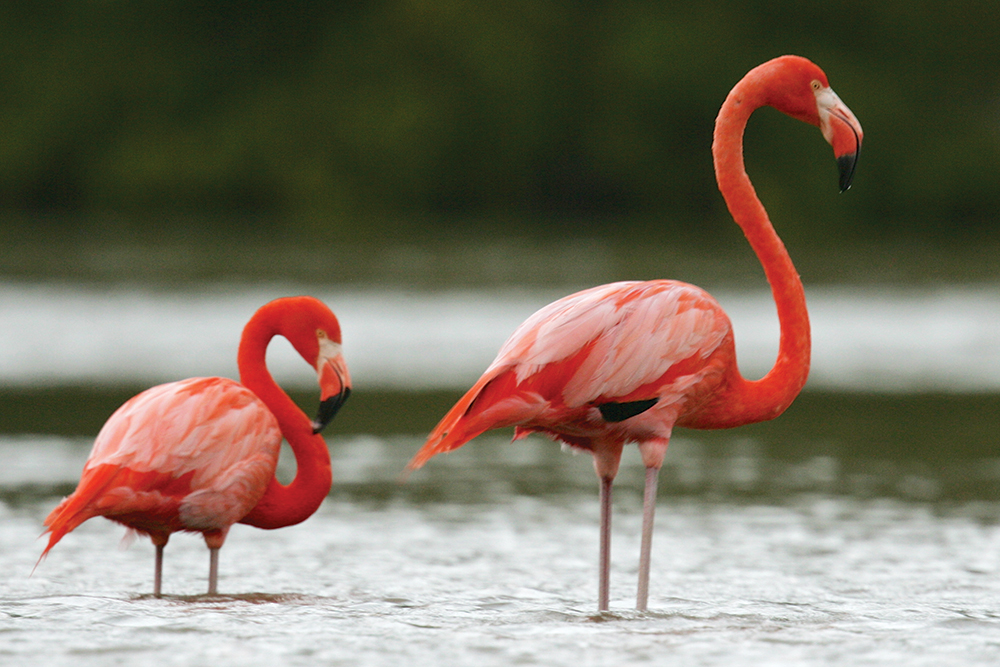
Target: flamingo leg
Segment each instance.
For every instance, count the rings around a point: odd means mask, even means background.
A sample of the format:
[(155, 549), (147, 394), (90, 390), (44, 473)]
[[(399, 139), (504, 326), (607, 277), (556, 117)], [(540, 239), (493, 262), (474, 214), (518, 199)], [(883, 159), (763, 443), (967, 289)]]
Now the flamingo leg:
[(640, 611), (647, 611), (651, 553), (651, 546), (653, 530), (659, 467), (646, 467), (646, 473), (643, 508), (643, 521), (642, 526), (638, 586), (636, 609)]
[(210, 561), (209, 574), (208, 595), (217, 595), (218, 565), (219, 551), (219, 547), (210, 547)]
[(163, 553), (165, 544), (155, 544), (154, 588), (153, 593), (155, 597), (161, 597), (162, 572), (163, 560)]
[(609, 607), (610, 544), (611, 532), (611, 494), (613, 478), (605, 476), (600, 478), (600, 494), (599, 498), (600, 510), (600, 533), (599, 574), (598, 611), (607, 611)]

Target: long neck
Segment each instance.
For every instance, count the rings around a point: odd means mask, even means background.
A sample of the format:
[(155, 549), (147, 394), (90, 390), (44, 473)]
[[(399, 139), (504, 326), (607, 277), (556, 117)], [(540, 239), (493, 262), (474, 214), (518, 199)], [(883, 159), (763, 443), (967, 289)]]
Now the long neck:
[[(747, 78), (735, 87), (726, 100), (717, 118), (713, 144), (713, 156), (719, 188), (736, 223), (740, 226), (763, 267), (775, 300), (780, 327), (780, 340), (777, 361), (771, 370), (759, 381), (746, 381), (735, 368), (726, 391), (725, 402), (735, 408), (728, 416), (732, 425), (766, 420), (781, 414), (796, 397), (807, 379), (810, 363), (810, 327), (802, 283), (783, 244), (777, 235), (746, 173), (743, 156), (743, 133), (750, 115), (763, 104), (757, 94), (752, 79)], [(718, 417), (726, 419), (724, 409)]]
[(285, 487), (273, 476), (260, 502), (239, 522), (268, 529), (292, 525), (303, 521), (314, 513), (328, 493), (332, 480), (329, 452), (322, 437), (313, 434), (310, 420), (273, 379), (266, 367), (266, 349), (269, 342), (277, 333), (275, 318), (265, 316), (273, 310), (258, 313), (245, 327), (238, 354), (238, 365), (242, 383), (259, 397), (276, 417), (283, 435), (288, 442), (295, 456), (297, 469), (294, 480)]

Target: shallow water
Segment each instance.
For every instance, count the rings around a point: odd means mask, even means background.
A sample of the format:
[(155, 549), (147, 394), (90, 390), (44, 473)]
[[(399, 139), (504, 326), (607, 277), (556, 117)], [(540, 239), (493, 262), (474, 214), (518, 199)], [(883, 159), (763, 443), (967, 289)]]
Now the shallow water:
[[(809, 389), (780, 420), (729, 431), (676, 433), (661, 475), (649, 613), (634, 613), (642, 475), (635, 448), (627, 449), (616, 485), (610, 613), (596, 614), (597, 484), (588, 457), (567, 455), (540, 437), (509, 444), (503, 434), (484, 436), (449, 456), (436, 458), (401, 485), (399, 475), (433, 422), (486, 366), (510, 331), (532, 311), (568, 289), (415, 290), (277, 285), (172, 289), (0, 282), (0, 627), (0, 665), (573, 665), (996, 665), (1000, 659), (1000, 451), (993, 424), (1000, 404), (1000, 293), (993, 287), (809, 290), (815, 355)], [(318, 513), (301, 525), (270, 532), (236, 525), (222, 552), (219, 597), (206, 598), (207, 552), (199, 536), (175, 535), (166, 551), (164, 599), (151, 598), (153, 548), (144, 538), (121, 550), (122, 527), (93, 519), (63, 539), (33, 574), (43, 517), (76, 483), (96, 428), (134, 388), (189, 375), (233, 375), (236, 340), (247, 316), (270, 297), (309, 291), (329, 302), (344, 322), (346, 352), (358, 390), (329, 431), (335, 488)], [(778, 331), (768, 293), (717, 292), (734, 321), (742, 368), (750, 377), (773, 363)], [(314, 377), (290, 351), (268, 355), (282, 381), (314, 393)], [(284, 456), (279, 477), (294, 474)]]
[[(634, 514), (619, 516), (616, 529), (611, 613), (598, 615), (594, 610), (595, 503), (586, 499), (520, 498), (495, 506), (393, 504), (375, 508), (332, 500), (305, 525), (269, 534), (238, 526), (223, 551), (221, 597), (201, 597), (206, 552), (194, 537), (176, 536), (166, 554), (167, 597), (159, 600), (141, 594), (149, 590), (152, 548), (146, 543), (118, 553), (112, 547), (120, 531), (107, 522), (94, 522), (64, 541), (31, 579), (24, 578), (34, 553), (22, 557), (3, 548), (6, 579), (0, 611), (5, 617), (0, 653), (7, 664), (27, 664), (43, 653), (51, 665), (194, 664), (212, 659), (219, 664), (266, 665), (364, 664), (595, 665), (670, 661), (674, 664), (828, 664), (987, 665), (1000, 659), (999, 587), (995, 556), (1000, 530), (964, 515), (936, 516), (928, 508), (888, 502), (811, 498), (776, 506), (686, 502), (661, 505), (649, 614), (632, 612), (638, 527)], [(6, 546), (34, 537), (41, 513), (23, 508), (2, 522)]]
[[(43, 543), (38, 537), (43, 516), (58, 500), (56, 490), (73, 482), (87, 453), (87, 439), (24, 437), (0, 439), (0, 454), (9, 463), (0, 474), (0, 664), (94, 665), (156, 664), (291, 665), (475, 664), (480, 665), (605, 665), (610, 664), (763, 665), (993, 665), (1000, 657), (1000, 504), (988, 498), (926, 502), (911, 497), (824, 492), (838, 468), (813, 459), (814, 481), (788, 491), (774, 462), (734, 445), (711, 470), (717, 480), (707, 491), (685, 492), (668, 473), (658, 507), (649, 614), (633, 612), (638, 545), (641, 468), (629, 449), (616, 490), (610, 613), (596, 614), (597, 505), (595, 480), (588, 457), (565, 455), (550, 443), (534, 438), (511, 445), (490, 437), (434, 461), (401, 486), (396, 477), (419, 439), (360, 436), (330, 440), (336, 478), (333, 493), (316, 515), (299, 526), (269, 532), (236, 525), (222, 553), (219, 597), (206, 598), (207, 552), (199, 536), (175, 535), (166, 551), (164, 599), (151, 598), (153, 548), (146, 539), (120, 551), (121, 526), (93, 519), (66, 537), (29, 577)], [(707, 465), (710, 456), (686, 440), (668, 454), (677, 471)], [(739, 493), (749, 467), (763, 472), (764, 484), (785, 491), (748, 497)]]

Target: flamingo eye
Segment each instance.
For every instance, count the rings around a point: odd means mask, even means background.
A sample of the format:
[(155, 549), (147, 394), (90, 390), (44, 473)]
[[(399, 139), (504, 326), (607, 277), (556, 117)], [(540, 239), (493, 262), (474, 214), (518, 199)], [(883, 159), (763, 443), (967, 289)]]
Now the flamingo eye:
[(811, 87), (813, 91), (818, 91), (823, 87), (820, 81), (818, 80), (812, 80), (810, 84)]
[(327, 338), (328, 337), (326, 332), (325, 331), (321, 329), (317, 329), (316, 334), (317, 338), (322, 340)]

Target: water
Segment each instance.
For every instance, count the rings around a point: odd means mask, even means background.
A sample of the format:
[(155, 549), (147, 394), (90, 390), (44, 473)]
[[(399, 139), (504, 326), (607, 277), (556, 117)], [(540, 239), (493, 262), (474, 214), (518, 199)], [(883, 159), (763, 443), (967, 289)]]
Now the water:
[[(328, 303), (342, 322), (346, 356), (357, 386), (416, 389), (468, 387), (488, 365), (507, 336), (533, 311), (571, 290), (500, 287), (489, 290), (450, 290), (356, 289), (283, 284), (265, 286), (219, 285), (183, 290), (75, 285), (64, 283), (0, 283), (0, 381), (10, 385), (138, 383), (144, 385), (198, 375), (234, 376), (236, 344), (245, 321), (262, 304), (281, 295), (311, 293)], [(911, 289), (818, 287), (807, 291), (813, 329), (813, 362), (809, 387), (819, 389), (895, 391), (1000, 391), (1000, 291), (994, 285)], [(772, 299), (767, 291), (741, 292), (713, 290), (733, 321), (741, 368), (747, 377), (760, 377), (773, 363), (777, 351), (778, 327)], [(314, 380), (288, 346), (277, 343), (271, 365), (280, 382), (311, 386)]]
[[(587, 457), (567, 455), (540, 438), (511, 445), (489, 436), (430, 464), (401, 486), (397, 475), (420, 441), (410, 436), (331, 438), (336, 483), (330, 499), (305, 524), (270, 532), (236, 525), (221, 554), (220, 597), (205, 597), (207, 553), (199, 536), (175, 535), (166, 551), (164, 599), (151, 598), (152, 548), (147, 539), (118, 550), (124, 529), (103, 519), (91, 520), (66, 537), (30, 577), (40, 547), (40, 521), (59, 498), (51, 491), (73, 482), (86, 453), (86, 439), (23, 436), (0, 439), (0, 455), (21, 465), (7, 466), (0, 477), (0, 489), (31, 489), (0, 501), (0, 660), (5, 664), (96, 665), (152, 664), (295, 665), (381, 664), (574, 665), (647, 664), (742, 665), (830, 664), (988, 665), (1000, 660), (1000, 503), (989, 497), (929, 502), (903, 494), (829, 493), (831, 477), (857, 475), (813, 458), (811, 478), (791, 492), (781, 481), (791, 468), (761, 455), (750, 461), (744, 446), (712, 453), (683, 438), (670, 453), (658, 510), (649, 614), (633, 612), (639, 535), (641, 467), (630, 448), (616, 488), (611, 613), (596, 614), (597, 486)], [(680, 470), (699, 468), (714, 480), (706, 490), (686, 493)], [(749, 468), (758, 470), (771, 494), (743, 495)]]
[[(571, 665), (996, 665), (1000, 657), (1000, 462), (994, 417), (1000, 410), (1000, 298), (995, 287), (812, 289), (808, 294), (814, 326), (814, 369), (807, 392), (778, 421), (722, 432), (678, 431), (661, 472), (649, 613), (634, 612), (642, 471), (635, 448), (627, 448), (616, 486), (610, 613), (596, 614), (597, 492), (591, 462), (537, 437), (509, 445), (504, 434), (484, 436), (453, 454), (436, 458), (402, 485), (398, 476), (431, 424), (490, 361), (503, 340), (523, 318), (567, 289), (415, 290), (272, 285), (160, 288), (0, 282), (0, 424), (0, 665)], [(358, 390), (329, 431), (335, 488), (317, 514), (301, 525), (270, 532), (236, 525), (222, 552), (219, 597), (206, 598), (207, 552), (199, 536), (175, 535), (166, 550), (164, 599), (151, 598), (153, 547), (144, 538), (121, 550), (123, 528), (102, 519), (91, 520), (63, 539), (33, 574), (43, 517), (75, 484), (97, 426), (132, 388), (189, 375), (235, 374), (235, 345), (248, 314), (271, 297), (310, 292), (329, 302), (344, 323), (345, 349)], [(750, 377), (772, 364), (778, 340), (769, 295), (713, 289), (734, 320), (742, 366)], [(269, 359), (281, 380), (314, 398), (314, 377), (294, 354), (279, 345)], [(75, 409), (87, 418), (59, 421)], [(285, 458), (278, 476), (294, 474)]]
[[(113, 549), (118, 531), (109, 522), (94, 522), (66, 540), (30, 580), (22, 576), (31, 558), (14, 558), (4, 547), (4, 586), (0, 656), (6, 664), (93, 665), (157, 664), (292, 665), (496, 665), (721, 664), (992, 665), (1000, 658), (1000, 623), (995, 604), (1000, 593), (995, 558), (1000, 531), (961, 514), (936, 518), (927, 508), (881, 502), (808, 499), (782, 506), (686, 503), (663, 505), (654, 561), (651, 613), (632, 612), (638, 525), (633, 516), (622, 516), (616, 529), (611, 614), (594, 613), (595, 502), (520, 497), (498, 507), (457, 505), (367, 507), (333, 500), (305, 525), (269, 534), (237, 527), (222, 553), (222, 596), (199, 597), (207, 560), (199, 539), (175, 537), (166, 554), (167, 597), (159, 600), (140, 594), (150, 589), (151, 549), (147, 544), (123, 553)], [(5, 546), (35, 535), (35, 512), (23, 511), (5, 516), (2, 529)]]

